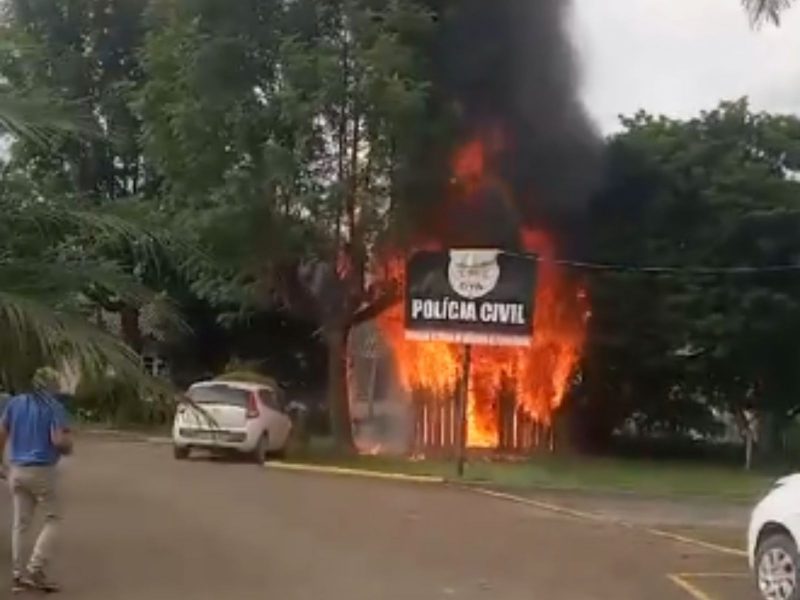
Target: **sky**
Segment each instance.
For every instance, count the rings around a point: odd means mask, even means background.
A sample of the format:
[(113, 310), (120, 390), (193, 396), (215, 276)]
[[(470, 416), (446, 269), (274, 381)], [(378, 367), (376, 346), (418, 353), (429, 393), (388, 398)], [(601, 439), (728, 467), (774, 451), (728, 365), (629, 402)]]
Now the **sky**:
[(585, 106), (603, 133), (609, 133), (618, 128), (618, 114), (631, 114), (640, 109), (673, 117), (688, 117), (717, 105), (720, 100), (749, 96), (755, 109), (800, 114), (800, 4), (786, 13), (780, 29), (769, 25), (753, 31), (738, 0), (574, 0), (571, 28), (582, 75), (581, 93)]

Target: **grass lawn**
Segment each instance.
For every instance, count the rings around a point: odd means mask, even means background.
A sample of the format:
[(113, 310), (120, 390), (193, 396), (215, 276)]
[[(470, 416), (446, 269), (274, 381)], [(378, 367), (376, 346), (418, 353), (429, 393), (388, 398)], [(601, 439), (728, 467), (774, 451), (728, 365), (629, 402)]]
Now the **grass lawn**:
[[(653, 496), (700, 496), (746, 502), (752, 501), (765, 491), (775, 479), (775, 475), (727, 467), (688, 462), (684, 463), (585, 457), (539, 457), (517, 462), (497, 462), (482, 458), (473, 458), (467, 465), (464, 482), (512, 490), (539, 489), (634, 493)], [(396, 457), (368, 456), (336, 457), (322, 447), (315, 447), (308, 454), (292, 457), (293, 462), (407, 474), (439, 476), (456, 481), (455, 463), (443, 460), (415, 460)]]

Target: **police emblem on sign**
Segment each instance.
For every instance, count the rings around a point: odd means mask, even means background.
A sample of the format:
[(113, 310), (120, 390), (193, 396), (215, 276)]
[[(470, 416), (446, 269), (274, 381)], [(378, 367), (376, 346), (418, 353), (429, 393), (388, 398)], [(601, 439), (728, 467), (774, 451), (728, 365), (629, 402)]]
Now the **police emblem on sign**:
[(469, 344), (498, 345), (530, 345), (533, 332), (533, 320), (537, 267), (537, 257), (506, 253), (493, 249), (454, 249), (446, 252), (420, 252), (413, 255), (407, 263), (406, 310), (406, 337), (417, 340), (438, 340)]

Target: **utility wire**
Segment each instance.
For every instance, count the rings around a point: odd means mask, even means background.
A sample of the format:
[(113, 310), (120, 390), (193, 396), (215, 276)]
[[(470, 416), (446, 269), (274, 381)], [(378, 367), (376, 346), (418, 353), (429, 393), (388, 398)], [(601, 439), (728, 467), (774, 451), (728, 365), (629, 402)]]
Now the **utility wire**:
[(504, 250), (504, 254), (535, 260), (540, 263), (546, 263), (593, 271), (606, 272), (661, 274), (716, 275), (746, 275), (770, 273), (800, 273), (800, 263), (790, 264), (755, 266), (710, 267), (704, 266), (649, 266), (614, 263), (608, 263), (579, 260), (548, 258), (532, 253), (508, 252)]
[(726, 267), (682, 266), (643, 266), (593, 262), (559, 259), (548, 259), (539, 257), (538, 262), (548, 262), (559, 265), (588, 270), (600, 271), (624, 272), (658, 274), (720, 275), (744, 275), (768, 273), (783, 273), (800, 272), (800, 264), (771, 265), (755, 267), (746, 266)]

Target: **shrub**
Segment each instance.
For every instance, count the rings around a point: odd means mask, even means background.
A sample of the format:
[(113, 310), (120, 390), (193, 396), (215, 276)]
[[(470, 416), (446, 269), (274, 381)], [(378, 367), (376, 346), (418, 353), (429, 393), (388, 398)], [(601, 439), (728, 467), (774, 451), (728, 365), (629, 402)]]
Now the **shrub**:
[(277, 389), (279, 387), (276, 380), (274, 378), (252, 371), (247, 371), (239, 370), (235, 371), (227, 372), (215, 378), (218, 381), (232, 381), (258, 384), (271, 386)]

